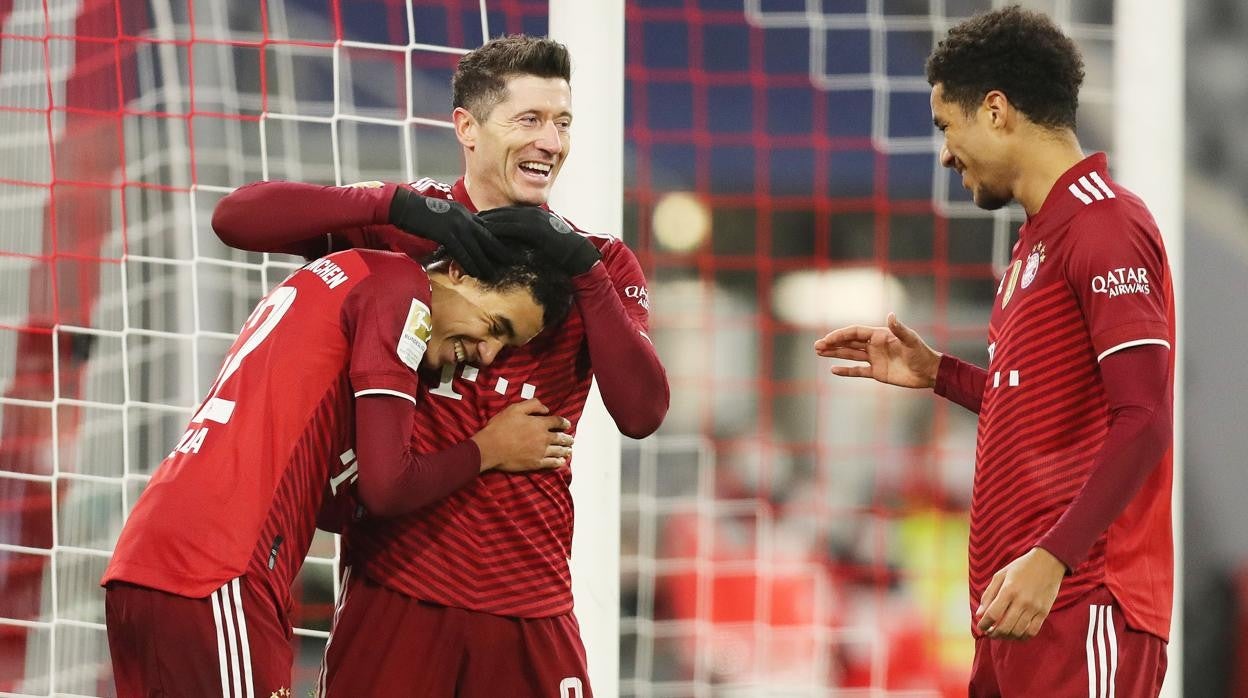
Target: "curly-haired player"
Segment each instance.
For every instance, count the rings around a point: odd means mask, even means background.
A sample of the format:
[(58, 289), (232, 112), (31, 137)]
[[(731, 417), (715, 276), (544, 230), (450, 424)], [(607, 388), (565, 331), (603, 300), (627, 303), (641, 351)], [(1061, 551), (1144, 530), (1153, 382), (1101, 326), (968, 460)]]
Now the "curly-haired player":
[[(605, 406), (622, 433), (639, 439), (658, 429), (670, 402), (665, 372), (648, 335), (649, 302), (646, 281), (636, 257), (617, 237), (587, 233), (543, 208), (571, 146), (570, 58), (566, 46), (544, 37), (510, 36), (492, 40), (461, 58), (453, 80), (453, 120), (464, 157), (465, 175), (451, 185), (424, 179), (413, 184), (347, 188), (280, 182), (251, 183), (221, 200), (214, 215), (214, 230), (233, 246), (314, 255), (348, 246), (392, 248), (417, 256), (441, 242), (466, 265), (493, 265), (491, 230), (501, 238), (522, 238), (574, 278), (575, 307), (565, 323), (485, 367), (466, 361), (422, 376), (422, 390), (439, 418), (414, 425), (412, 442), (432, 452), (460, 439), (507, 405), (533, 395), (576, 427), (594, 378)], [(569, 468), (520, 475), (488, 473), (437, 504), (396, 520), (362, 519), (343, 534), (350, 564), (326, 655), (323, 691), (328, 696), (397, 695), (477, 697), (545, 695), (591, 696), (584, 648), (572, 607), (569, 558), (573, 520)], [(492, 210), (521, 203), (545, 219), (544, 225), (514, 225), (517, 215)], [(596, 467), (593, 462), (574, 459), (577, 471)]]
[(104, 576), (107, 630), (118, 696), (289, 696), (291, 669), (290, 587), (304, 560), (320, 513), (353, 510), (356, 498), (373, 516), (397, 516), (431, 505), (477, 479), (481, 472), (562, 468), (570, 454), (569, 421), (547, 413), (537, 399), (516, 403), (474, 432), (436, 452), (413, 449), (408, 438), (415, 423), (437, 421), (419, 384), (418, 367), (438, 368), (469, 360), (487, 367), (505, 347), (519, 347), (562, 319), (571, 305), (571, 279), (524, 246), (515, 245), (512, 262), (498, 265), (491, 279), (472, 278), (456, 263), (443, 260), (424, 268), (404, 254), (352, 249), (309, 263), (276, 287), (257, 305), (229, 351), (219, 375), (179, 441), (162, 462), (128, 518)]
[(1141, 200), (1110, 177), (1105, 154), (1084, 155), (1074, 131), (1083, 61), (1075, 44), (1043, 15), (1012, 7), (982, 14), (952, 28), (927, 60), (934, 123), (944, 136), (941, 163), (959, 173), (978, 206), (991, 210), (1017, 200), (1028, 216), (998, 288), (988, 332), (989, 365), (986, 370), (934, 351), (891, 314), (885, 327), (850, 326), (830, 333), (814, 345), (819, 355), (867, 363), (832, 368), (835, 375), (865, 377), (904, 387), (927, 388), (979, 414), (970, 537), (970, 586), (976, 648), (970, 696), (1156, 696), (1164, 678), (1173, 589), (1171, 513), (1174, 310), (1167, 256), (1157, 226)]

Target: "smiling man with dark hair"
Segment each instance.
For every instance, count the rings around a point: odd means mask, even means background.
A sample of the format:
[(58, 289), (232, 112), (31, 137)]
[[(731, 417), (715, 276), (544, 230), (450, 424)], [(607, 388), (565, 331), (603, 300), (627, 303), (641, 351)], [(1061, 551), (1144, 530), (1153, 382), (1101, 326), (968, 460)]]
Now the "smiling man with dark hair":
[[(464, 176), (450, 185), (427, 179), (408, 185), (325, 187), (285, 182), (247, 184), (220, 201), (213, 227), (226, 243), (248, 249), (317, 255), (351, 246), (401, 250), (420, 258), (440, 243), (462, 264), (487, 271), (499, 263), (495, 224), (514, 215), (542, 216), (541, 224), (499, 227), (497, 237), (522, 242), (572, 277), (576, 305), (565, 321), (523, 347), (505, 352), (487, 368), (464, 362), (421, 377), (437, 419), (415, 425), (412, 441), (433, 452), (474, 432), (491, 416), (518, 400), (537, 396), (552, 412), (568, 417), (574, 433), (594, 379), (609, 415), (623, 434), (638, 439), (655, 432), (669, 407), (669, 388), (665, 372), (649, 336), (646, 280), (634, 253), (616, 237), (583, 231), (544, 207), (572, 144), (570, 61), (565, 47), (545, 37), (511, 36), (494, 39), (461, 57), (453, 82), (456, 99), (451, 117), (464, 159)], [(573, 525), (570, 468), (523, 475), (488, 473), (434, 505), (394, 521), (366, 518), (346, 528), (347, 578), (326, 656), (324, 689), (328, 696), (401, 695), (468, 698), (507, 695), (591, 695), (583, 643), (573, 609), (569, 563)], [(531, 206), (530, 213), (492, 211), (517, 204)], [(578, 470), (597, 465), (576, 460)]]
[(1110, 176), (1105, 154), (1085, 155), (1074, 132), (1083, 64), (1076, 45), (1044, 15), (1008, 6), (955, 25), (931, 54), (927, 66), (933, 121), (944, 137), (940, 163), (956, 171), (980, 208), (995, 209), (1017, 200), (1028, 216), (999, 284), (989, 324), (987, 370), (935, 352), (892, 314), (884, 327), (853, 326), (833, 331), (814, 345), (819, 355), (866, 363), (832, 368), (835, 375), (869, 378), (904, 387), (928, 388), (980, 415), (970, 522), (970, 590), (976, 649), (970, 696), (1157, 696), (1165, 673), (1173, 591), (1171, 518), (1174, 304), (1167, 256), (1158, 227), (1142, 201)]

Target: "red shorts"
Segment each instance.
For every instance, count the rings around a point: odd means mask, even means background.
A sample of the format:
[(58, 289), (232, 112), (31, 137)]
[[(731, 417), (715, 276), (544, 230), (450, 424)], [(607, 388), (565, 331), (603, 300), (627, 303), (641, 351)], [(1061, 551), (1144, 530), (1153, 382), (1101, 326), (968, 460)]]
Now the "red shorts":
[(227, 583), (207, 598), (190, 598), (120, 582), (109, 583), (105, 594), (106, 628), (118, 697), (157, 697), (268, 698), (272, 695), (290, 696), (292, 656), (290, 628), (263, 593), (242, 577)]
[(526, 697), (591, 698), (585, 652), (578, 625), (572, 614), (543, 618), (518, 618), (482, 613), (420, 601), (386, 588), (362, 575), (354, 575), (348, 566), (326, 653), (320, 687), (322, 696), (354, 698), (361, 696), (420, 696), (424, 698), (469, 698)]
[(1053, 612), (1047, 617), (1037, 636), (1027, 641), (977, 638), (969, 690), (970, 698), (1006, 698), (1040, 696), (1056, 698), (1152, 698), (1159, 694), (1167, 666), (1166, 643), (1158, 636), (1128, 628), (1117, 602), (1105, 587), (1098, 587), (1072, 605)]

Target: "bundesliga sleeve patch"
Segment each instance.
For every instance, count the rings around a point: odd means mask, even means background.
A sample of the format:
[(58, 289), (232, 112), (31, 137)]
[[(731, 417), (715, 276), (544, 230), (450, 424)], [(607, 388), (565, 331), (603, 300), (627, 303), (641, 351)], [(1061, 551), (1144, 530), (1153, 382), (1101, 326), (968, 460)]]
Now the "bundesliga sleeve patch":
[(431, 315), (428, 307), (417, 299), (412, 299), (403, 330), (400, 335), (396, 349), (398, 357), (413, 370), (418, 370), (422, 358), (426, 350), (432, 329)]

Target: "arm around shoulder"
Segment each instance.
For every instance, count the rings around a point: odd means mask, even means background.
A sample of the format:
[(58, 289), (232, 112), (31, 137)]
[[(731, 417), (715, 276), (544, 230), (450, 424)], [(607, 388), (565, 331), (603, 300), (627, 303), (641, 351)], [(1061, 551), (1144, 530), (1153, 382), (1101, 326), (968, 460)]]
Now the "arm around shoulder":
[(397, 184), (337, 187), (285, 181), (259, 181), (242, 186), (219, 201), (213, 212), (212, 228), (220, 240), (228, 246), (251, 251), (290, 253), (312, 258), (331, 252), (331, 236), (349, 234), (354, 230), (387, 222), (388, 208)]

